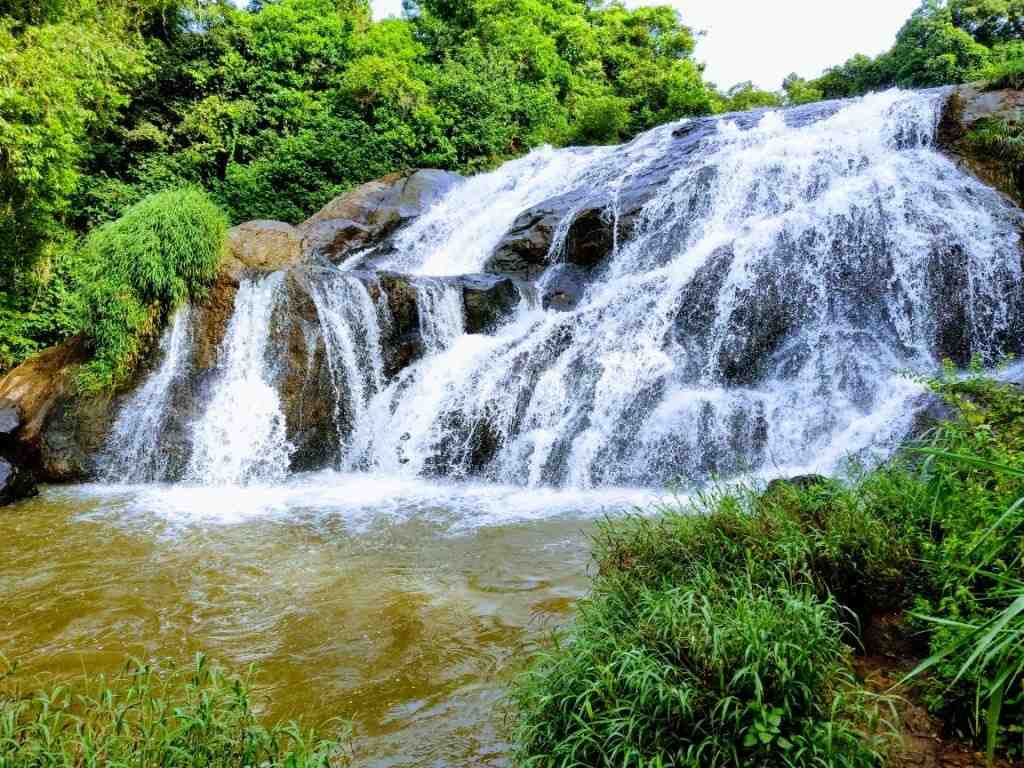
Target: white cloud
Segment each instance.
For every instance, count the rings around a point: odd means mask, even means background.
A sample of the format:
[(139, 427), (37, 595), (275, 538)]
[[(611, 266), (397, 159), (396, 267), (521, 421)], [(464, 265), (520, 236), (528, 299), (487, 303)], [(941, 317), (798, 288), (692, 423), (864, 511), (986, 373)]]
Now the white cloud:
[[(918, 0), (700, 0), (660, 0), (680, 9), (685, 24), (707, 33), (698, 43), (697, 58), (707, 63), (706, 76), (724, 89), (740, 81), (753, 80), (758, 86), (773, 90), (779, 88), (784, 77), (793, 72), (809, 77), (816, 76), (829, 66), (841, 63), (856, 53), (875, 55), (891, 46), (900, 27), (919, 4)], [(372, 0), (376, 18), (401, 14), (401, 0)], [(660, 4), (650, 0), (628, 0), (630, 6)]]

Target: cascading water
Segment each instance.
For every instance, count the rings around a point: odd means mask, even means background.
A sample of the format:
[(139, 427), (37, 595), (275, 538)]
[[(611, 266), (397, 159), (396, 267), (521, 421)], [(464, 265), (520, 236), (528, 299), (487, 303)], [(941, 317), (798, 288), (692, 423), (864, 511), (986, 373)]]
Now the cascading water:
[[(931, 147), (943, 94), (890, 92), (807, 115), (803, 125), (790, 127), (780, 113), (768, 113), (747, 129), (722, 119), (640, 212), (633, 234), (618, 246), (575, 310), (560, 314), (523, 308), (515, 321), (488, 339), (467, 336), (403, 373), (375, 402), (373, 438), (366, 441), (367, 464), (384, 469), (461, 476), (477, 472), (501, 482), (566, 485), (649, 484), (751, 470), (777, 471), (810, 465), (829, 469), (843, 456), (873, 448), (887, 451), (909, 426), (919, 388), (896, 372), (933, 370), (942, 354), (976, 353), (991, 361), (1011, 343), (1019, 304), (1021, 271), (1017, 212)], [(628, 174), (638, 163), (628, 152), (592, 159), (589, 176), (609, 178), (607, 163)], [(408, 269), (425, 269), (451, 250), (451, 240), (440, 240)], [(633, 144), (661, 148), (677, 126), (665, 126)], [(474, 225), (458, 222), (452, 240)], [(610, 186), (607, 199), (617, 200), (617, 186)]]
[(155, 438), (163, 433), (169, 419), (171, 402), (175, 386), (188, 376), (191, 339), (190, 328), (191, 310), (186, 304), (175, 313), (159, 344), (160, 363), (140, 387), (123, 405), (113, 426), (100, 462), (104, 480), (134, 483), (168, 480), (170, 457), (166, 445)]
[(429, 278), (421, 278), (416, 282), (418, 319), (426, 353), (431, 355), (446, 349), (460, 336), (464, 333), (463, 300), (461, 288), (457, 284)]
[(381, 347), (380, 311), (363, 282), (340, 271), (322, 270), (312, 284), (312, 294), (322, 334), (325, 340), (335, 404), (334, 419), (341, 447), (339, 460), (343, 468), (351, 468), (348, 436), (364, 428), (369, 401), (384, 386), (384, 366)]
[[(366, 274), (363, 251), (340, 268), (309, 268), (308, 292), (315, 306), (310, 351), (323, 339), (341, 467), (416, 476), (475, 477), (516, 485), (586, 488), (615, 485), (661, 486), (669, 481), (748, 472), (831, 471), (850, 454), (869, 460), (886, 454), (907, 433), (923, 390), (900, 371), (933, 372), (943, 357), (995, 359), (1021, 346), (1020, 212), (932, 147), (944, 92), (892, 92), (854, 101), (662, 126), (619, 148), (545, 149), (464, 182), (396, 236), (375, 267), (399, 272), (414, 295), (419, 352), (403, 351), (405, 361), (389, 370), (387, 346), (411, 343), (393, 336), (383, 275)], [(193, 433), (187, 480), (211, 484), (281, 480), (293, 451), (279, 389), (280, 339), (274, 339), (273, 314), (284, 291), (282, 274), (242, 284), (209, 399)], [(534, 283), (543, 294), (561, 267), (579, 269), (583, 287), (567, 311), (552, 311), (523, 300), (512, 318), (485, 333), (465, 333), (463, 287), (450, 275), (481, 272), (522, 213), (535, 208), (550, 218), (547, 268)], [(593, 216), (594, 209), (611, 233), (611, 251), (596, 264), (565, 264), (577, 215)], [(144, 388), (156, 410), (175, 365), (169, 355)], [(144, 414), (133, 435), (161, 429)], [(150, 480), (161, 473), (157, 467), (127, 477)]]
[(220, 485), (275, 482), (286, 476), (293, 447), (287, 439), (285, 419), (279, 394), (273, 385), (273, 374), (268, 346), (272, 314), (282, 294), (283, 273), (274, 273), (259, 281), (243, 280), (236, 297), (235, 308), (222, 345), (212, 393), (204, 410), (193, 430), (192, 453), (186, 473), (188, 481), (209, 485)]

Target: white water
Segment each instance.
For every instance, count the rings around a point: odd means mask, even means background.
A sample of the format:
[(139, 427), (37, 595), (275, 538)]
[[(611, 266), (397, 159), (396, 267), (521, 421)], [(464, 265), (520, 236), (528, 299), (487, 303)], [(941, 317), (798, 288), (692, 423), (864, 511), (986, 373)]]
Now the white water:
[(190, 308), (186, 305), (177, 310), (159, 342), (160, 364), (123, 405), (113, 426), (101, 462), (103, 479), (134, 483), (159, 481), (166, 479), (170, 457), (167, 448), (158, 438), (163, 433), (169, 417), (173, 386), (189, 373), (189, 355), (191, 347)]
[(293, 448), (286, 438), (286, 425), (279, 394), (273, 385), (273, 372), (269, 365), (270, 320), (282, 293), (283, 273), (275, 273), (257, 282), (247, 280), (242, 282), (235, 301), (235, 309), (221, 347), (213, 390), (203, 414), (194, 426), (191, 458), (185, 475), (190, 482), (206, 485), (240, 485), (281, 481), (288, 473), (289, 461)]
[(464, 333), (463, 300), (461, 286), (452, 283), (428, 278), (421, 278), (417, 283), (417, 306), (420, 329), (427, 355), (432, 355), (447, 349), (460, 336)]
[[(397, 238), (397, 253), (385, 267), (414, 274), (423, 357), (388, 381), (381, 348), (387, 314), (371, 300), (365, 278), (338, 271), (318, 277), (312, 292), (330, 366), (342, 469), (367, 468), (377, 477), (487, 481), (502, 487), (661, 487), (678, 479), (688, 484), (719, 475), (834, 472), (850, 457), (869, 462), (888, 456), (910, 427), (923, 390), (899, 371), (933, 372), (948, 349), (994, 361), (1019, 341), (1020, 214), (931, 146), (943, 94), (888, 92), (842, 105), (766, 114), (752, 124), (720, 120), (690, 142), (665, 125), (619, 148), (540, 150), (457, 187)], [(619, 223), (622, 190), (666, 159), (676, 168), (642, 210), (629, 238), (615, 229), (615, 249), (572, 312), (544, 311), (525, 302), (506, 324), (486, 335), (464, 333), (461, 288), (433, 277), (478, 272), (519, 213), (562, 193), (584, 190), (603, 201), (608, 220)], [(196, 432), (188, 478), (202, 484), (282, 482), (291, 450), (266, 348), (281, 277), (243, 286), (222, 355), (224, 366)], [(557, 230), (548, 260), (560, 261), (572, 213)]]
[(549, 198), (572, 189), (582, 176), (601, 159), (610, 155), (613, 148), (578, 148), (557, 150), (545, 146), (520, 159), (509, 162), (493, 172), (476, 176), (459, 185), (400, 234), (396, 243), (397, 255), (383, 264), (381, 268), (430, 276), (447, 276), (481, 272), (486, 258), (517, 216), (524, 210)]
[[(615, 252), (607, 271), (572, 314), (527, 311), (493, 338), (468, 337), (404, 373), (376, 402), (373, 436), (365, 447), (371, 467), (419, 473), (441, 464), (455, 477), (475, 472), (472, 446), (482, 432), (501, 447), (484, 474), (500, 482), (588, 487), (609, 484), (659, 484), (672, 478), (798, 467), (831, 470), (850, 454), (866, 459), (887, 453), (908, 428), (920, 389), (896, 373), (902, 369), (931, 370), (938, 365), (933, 343), (945, 308), (935, 303), (936, 252), (962, 252), (962, 270), (965, 335), (974, 351), (994, 360), (1009, 322), (1012, 290), (1020, 281), (1019, 235), (1013, 215), (992, 191), (965, 175), (930, 146), (940, 103), (938, 95), (891, 92), (866, 98), (804, 128), (788, 128), (779, 114), (770, 113), (746, 132), (727, 121), (644, 209), (637, 234)], [(785, 324), (778, 345), (766, 335), (771, 324)], [(449, 246), (444, 242), (421, 262), (432, 265)], [(733, 255), (719, 262), (717, 278), (709, 274), (723, 246)], [(645, 146), (665, 146), (648, 136)]]
[(340, 464), (344, 467), (350, 467), (350, 452), (347, 443), (348, 435), (363, 429), (366, 424), (368, 405), (372, 396), (381, 390), (384, 384), (384, 366), (381, 349), (381, 331), (378, 309), (365, 286), (360, 280), (343, 274), (325, 272), (313, 283), (312, 292), (320, 325), (327, 347), (327, 354), (335, 400), (335, 424), (341, 445)]

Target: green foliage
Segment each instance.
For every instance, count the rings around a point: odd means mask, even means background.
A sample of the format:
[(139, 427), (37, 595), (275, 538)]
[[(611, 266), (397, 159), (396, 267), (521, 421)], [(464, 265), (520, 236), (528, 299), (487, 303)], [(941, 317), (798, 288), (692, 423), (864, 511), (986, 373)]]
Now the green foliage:
[(155, 194), (128, 209), (122, 217), (93, 231), (83, 245), (77, 277), (82, 311), (82, 329), (94, 348), (93, 358), (80, 373), (80, 385), (91, 391), (109, 390), (123, 383), (131, 373), (141, 353), (166, 315), (182, 302), (199, 295), (215, 275), (223, 248), (227, 220), (218, 208), (200, 190), (188, 189)]
[(734, 86), (726, 92), (722, 106), (723, 111), (731, 112), (752, 110), (753, 109), (781, 107), (784, 100), (776, 93), (758, 89), (749, 81)]
[(127, 99), (126, 90), (143, 69), (146, 56), (123, 40), (125, 25), (123, 16), (114, 9), (99, 10), (85, 5), (59, 19), (55, 9), (40, 16), (47, 23), (25, 27), (10, 16), (0, 16), (0, 243), (0, 292), (14, 292), (19, 276), (52, 253), (52, 246), (64, 236), (64, 220), (80, 178), (80, 166), (88, 152), (88, 132), (111, 118)]
[(160, 669), (134, 660), (116, 677), (83, 677), (68, 683), (26, 690), (16, 667), (0, 662), (0, 768), (87, 768), (91, 766), (175, 766), (179, 768), (242, 768), (259, 765), (268, 768), (325, 768), (349, 765), (348, 757), (337, 740), (322, 738), (313, 731), (303, 731), (297, 723), (262, 725), (254, 712), (251, 671), (247, 677), (232, 677), (200, 655), (191, 667)]
[(514, 698), (519, 710), (517, 763), (532, 766), (735, 766), (878, 766), (882, 740), (862, 736), (877, 727), (875, 706), (855, 686), (844, 664), (846, 652), (832, 604), (817, 601), (812, 592), (794, 587), (762, 586), (751, 578), (722, 577), (708, 567), (689, 580), (662, 588), (602, 581), (594, 598), (583, 603), (570, 637), (536, 660), (535, 667), (518, 682)]
[(736, 487), (702, 495), (689, 505), (664, 507), (658, 517), (633, 516), (604, 524), (595, 543), (598, 572), (592, 597), (583, 603), (571, 633), (538, 658), (516, 687), (518, 760), (521, 765), (818, 765), (837, 766), (878, 765), (885, 742), (879, 717), (884, 708), (857, 688), (846, 666), (848, 625), (857, 623), (848, 607), (870, 594), (899, 593), (905, 542), (886, 533), (849, 490), (836, 483), (813, 483), (806, 487), (777, 484), (764, 494)]

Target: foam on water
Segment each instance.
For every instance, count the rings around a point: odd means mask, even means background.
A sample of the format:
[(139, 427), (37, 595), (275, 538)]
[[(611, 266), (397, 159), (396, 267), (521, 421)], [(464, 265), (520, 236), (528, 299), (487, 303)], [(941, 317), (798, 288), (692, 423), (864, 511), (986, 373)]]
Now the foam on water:
[(237, 293), (234, 311), (219, 353), (219, 361), (211, 395), (202, 414), (193, 429), (191, 456), (186, 473), (186, 481), (207, 485), (228, 486), (282, 481), (288, 474), (290, 457), (294, 449), (287, 439), (285, 420), (278, 391), (273, 384), (274, 377), (268, 348), (271, 316), (282, 294), (283, 273), (274, 273), (258, 281), (244, 280)]

